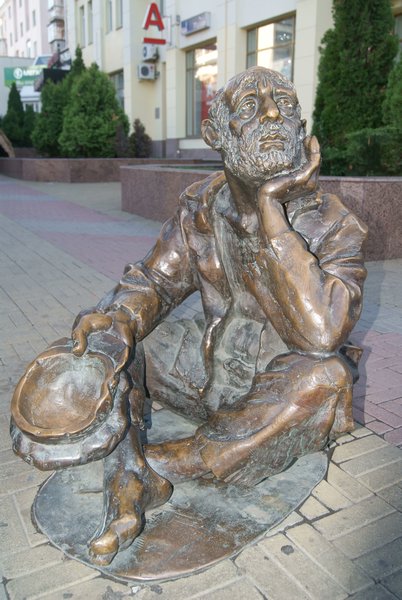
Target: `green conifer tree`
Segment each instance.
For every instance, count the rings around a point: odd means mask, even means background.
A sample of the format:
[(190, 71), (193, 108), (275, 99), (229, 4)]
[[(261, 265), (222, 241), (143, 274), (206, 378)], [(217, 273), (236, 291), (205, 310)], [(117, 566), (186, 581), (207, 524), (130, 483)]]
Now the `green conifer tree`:
[(138, 118), (134, 120), (133, 127), (133, 131), (129, 138), (130, 155), (134, 157), (142, 158), (146, 158), (151, 156), (152, 150), (152, 141), (149, 135), (145, 131), (145, 127)]
[(392, 35), (393, 17), (389, 0), (334, 0), (333, 6), (334, 28), (325, 34), (322, 41), (321, 58), (318, 72), (319, 77), (314, 114), (313, 133), (318, 137), (322, 147), (323, 159), (323, 172), (335, 174), (345, 174), (349, 169), (346, 155), (347, 137), (350, 133), (367, 128), (380, 127), (382, 123), (382, 104), (384, 99), (388, 77), (397, 51), (397, 39)]
[(41, 112), (37, 117), (34, 129), (32, 133), (32, 139), (34, 147), (42, 154), (48, 155), (52, 157), (57, 157), (62, 155), (58, 139), (61, 133), (63, 126), (64, 111), (69, 102), (71, 89), (74, 82), (85, 70), (86, 68), (82, 58), (82, 50), (77, 46), (75, 53), (75, 57), (68, 75), (61, 81), (55, 84), (51, 81), (47, 81), (41, 92), (41, 101), (42, 107)]
[(10, 89), (7, 106), (7, 112), (3, 119), (3, 124), (2, 126), (5, 133), (13, 145), (18, 147), (24, 145), (24, 110), (20, 95), (20, 94), (15, 83), (13, 82)]
[(92, 64), (90, 68), (80, 75), (73, 84), (71, 90), (70, 101), (64, 112), (63, 128), (59, 140), (60, 145), (63, 155), (71, 157), (112, 157), (116, 156), (115, 144), (118, 127), (122, 125), (125, 133), (127, 134), (129, 126), (128, 120), (118, 103), (115, 93), (115, 89), (112, 83), (105, 73), (101, 72), (96, 64)]

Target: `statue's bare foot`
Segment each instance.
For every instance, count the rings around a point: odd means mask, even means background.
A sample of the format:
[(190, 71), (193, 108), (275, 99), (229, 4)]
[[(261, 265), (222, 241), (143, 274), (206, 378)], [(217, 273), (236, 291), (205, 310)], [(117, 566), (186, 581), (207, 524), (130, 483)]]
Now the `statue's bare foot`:
[(105, 479), (105, 502), (103, 523), (89, 544), (90, 557), (93, 562), (100, 565), (106, 565), (110, 563), (118, 551), (128, 548), (141, 531), (144, 524), (143, 514), (146, 510), (159, 506), (168, 500), (172, 492), (171, 483), (161, 477), (145, 464), (142, 470), (128, 470), (124, 465), (120, 465), (114, 472), (112, 477)]

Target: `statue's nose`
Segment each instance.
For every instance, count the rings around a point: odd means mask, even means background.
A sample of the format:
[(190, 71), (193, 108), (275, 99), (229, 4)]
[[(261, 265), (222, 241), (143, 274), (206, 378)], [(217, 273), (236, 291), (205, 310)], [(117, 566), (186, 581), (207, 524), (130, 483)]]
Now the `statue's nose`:
[(273, 121), (278, 121), (283, 122), (283, 120), (277, 105), (275, 101), (271, 97), (267, 95), (265, 97), (261, 107), (260, 124), (264, 123), (266, 120)]

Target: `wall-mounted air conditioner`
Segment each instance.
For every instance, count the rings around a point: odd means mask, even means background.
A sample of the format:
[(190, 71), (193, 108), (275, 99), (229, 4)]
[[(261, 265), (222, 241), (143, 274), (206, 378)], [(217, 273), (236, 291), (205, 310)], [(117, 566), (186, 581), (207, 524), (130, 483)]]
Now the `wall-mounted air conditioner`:
[(141, 80), (152, 80), (156, 79), (156, 69), (154, 64), (150, 63), (140, 63), (138, 66), (138, 78)]
[(143, 44), (142, 47), (142, 60), (145, 61), (156, 61), (158, 58), (158, 49), (156, 45), (150, 44)]

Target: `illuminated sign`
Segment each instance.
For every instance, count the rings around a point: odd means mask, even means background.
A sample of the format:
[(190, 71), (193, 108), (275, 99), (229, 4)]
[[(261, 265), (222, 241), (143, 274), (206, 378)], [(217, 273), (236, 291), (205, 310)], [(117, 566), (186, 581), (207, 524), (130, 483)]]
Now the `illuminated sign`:
[[(143, 27), (147, 32), (150, 26), (157, 27), (159, 31), (164, 31), (165, 27), (158, 7), (156, 3), (151, 3), (148, 7), (145, 16)], [(156, 44), (161, 45), (166, 44), (166, 40), (161, 38), (144, 37), (143, 43), (152, 44)]]
[(21, 67), (8, 67), (4, 68), (4, 82), (7, 87), (11, 87), (12, 83), (16, 84), (18, 88), (25, 86), (34, 85), (35, 80), (39, 77), (43, 70), (46, 65), (33, 65), (35, 66)]
[(181, 31), (182, 35), (190, 35), (209, 28), (211, 19), (211, 12), (205, 12), (191, 18), (181, 21)]

